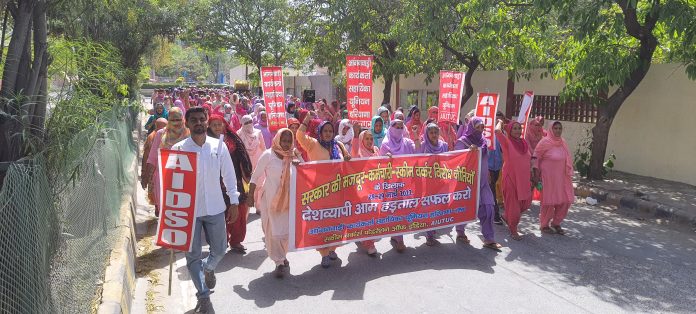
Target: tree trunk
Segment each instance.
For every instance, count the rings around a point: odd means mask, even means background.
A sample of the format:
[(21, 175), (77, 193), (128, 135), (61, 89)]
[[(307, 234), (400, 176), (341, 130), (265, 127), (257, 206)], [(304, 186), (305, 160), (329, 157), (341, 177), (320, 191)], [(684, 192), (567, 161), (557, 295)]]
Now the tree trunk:
[(599, 106), (599, 116), (595, 125), (592, 129), (592, 135), (593, 133), (591, 148), (591, 154), (590, 167), (588, 175), (588, 178), (598, 180), (603, 178), (604, 174), (604, 167), (603, 165), (606, 154), (609, 132), (615, 116), (610, 114), (608, 108), (608, 104), (605, 106)]
[(2, 78), (2, 89), (0, 92), (0, 109), (4, 111), (7, 115), (0, 122), (0, 161), (14, 161), (21, 158), (23, 146), (22, 136), (23, 130), (21, 122), (17, 116), (21, 117), (20, 104), (14, 101), (17, 97), (17, 92), (24, 87), (24, 82), (21, 78), (26, 76), (26, 71), (23, 67), (28, 67), (30, 61), (24, 58), (31, 58), (31, 54), (29, 54), (27, 48), (31, 46), (31, 25), (33, 4), (29, 1), (20, 1), (13, 20), (13, 29), (4, 66)]
[(591, 148), (590, 170), (589, 168), (588, 178), (598, 180), (604, 178), (604, 163), (607, 148), (609, 132), (614, 119), (620, 108), (624, 102), (640, 84), (650, 69), (653, 54), (658, 44), (658, 40), (652, 33), (659, 16), (659, 3), (655, 4), (654, 10), (650, 11), (649, 15), (645, 17), (646, 24), (643, 26), (639, 24), (635, 8), (628, 6), (626, 2), (619, 4), (623, 11), (624, 15), (624, 23), (627, 33), (640, 41), (640, 47), (637, 54), (640, 64), (630, 72), (628, 77), (623, 81), (619, 87), (609, 98), (605, 104), (600, 104), (598, 120), (592, 130), (593, 136)]
[[(19, 71), (20, 62), (25, 49), (25, 43), (29, 40), (28, 36), (32, 17), (31, 7), (27, 1), (21, 1), (17, 11), (17, 15), (14, 19), (12, 35), (9, 43), (5, 65), (3, 71), (2, 89), (0, 94), (4, 100), (11, 98), (15, 92), (15, 86), (17, 82), (17, 75)], [(9, 113), (17, 113), (12, 111), (4, 104), (3, 109)]]
[(473, 96), (474, 91), (472, 83), (472, 78), (476, 70), (480, 64), (477, 58), (474, 58), (473, 62), (470, 62), (465, 73), (465, 92), (463, 96), (461, 101), (460, 108), (463, 108), (468, 100)]
[(33, 135), (43, 141), (44, 129), (44, 124), (46, 116), (47, 98), (48, 83), (47, 80), (47, 72), (49, 61), (49, 54), (47, 50), (48, 46), (47, 41), (47, 29), (45, 4), (37, 6), (34, 24), (34, 42), (35, 58), (39, 59), (39, 67), (31, 70), (37, 71), (37, 77), (35, 81), (36, 86), (31, 88), (36, 92), (31, 94), (33, 104), (33, 109), (30, 116), (30, 130)]
[[(391, 89), (394, 79), (394, 75), (389, 75), (385, 74), (384, 76), (384, 80), (383, 99), (382, 104), (390, 104), (391, 98)], [(397, 108), (398, 104), (396, 106), (392, 106), (392, 108)]]
[(6, 6), (6, 4), (5, 3), (5, 8), (2, 27), (2, 31), (0, 37), (0, 63), (2, 62), (3, 58), (4, 49), (5, 43), (5, 38), (7, 27), (8, 16), (10, 15), (9, 10)]
[[(254, 65), (256, 65), (258, 77), (258, 82), (259, 86), (258, 91), (258, 96), (263, 98), (263, 92), (261, 76), (261, 72), (262, 64), (260, 60)], [(249, 88), (251, 92), (251, 85), (249, 85)]]

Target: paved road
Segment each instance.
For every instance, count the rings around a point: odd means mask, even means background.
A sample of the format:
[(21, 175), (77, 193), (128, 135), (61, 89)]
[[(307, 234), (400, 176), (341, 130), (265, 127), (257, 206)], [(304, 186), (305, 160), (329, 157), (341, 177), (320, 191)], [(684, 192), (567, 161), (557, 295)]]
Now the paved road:
[[(670, 312), (695, 312), (696, 305), (696, 232), (675, 230), (578, 203), (572, 208), (565, 227), (569, 232), (568, 236), (542, 235), (536, 230), (538, 207), (522, 217), (521, 229), (526, 234), (521, 242), (512, 241), (503, 227), (496, 226), (498, 240), (506, 246), (500, 254), (482, 247), (477, 223), (468, 227), (472, 245), (456, 244), (450, 236), (442, 236), (442, 247), (427, 247), (421, 234), (406, 237), (407, 250), (403, 255), (393, 251), (385, 239), (376, 245), (382, 256), (370, 258), (350, 244), (336, 250), (340, 258), (332, 268), (325, 270), (318, 266), (319, 254), (313, 251), (290, 253), (291, 275), (281, 280), (272, 277), (273, 263), (266, 258), (258, 215), (251, 214), (246, 244), (249, 253), (243, 256), (229, 252), (218, 267), (217, 286), (211, 299), (218, 313), (354, 313), (358, 312), (381, 313), (401, 312), (406, 313), (498, 313), (505, 312), (528, 313), (546, 311), (565, 313)], [(173, 296), (166, 296), (167, 254), (160, 252), (158, 265), (161, 269), (163, 285), (156, 287), (158, 294), (155, 302), (167, 313), (183, 313), (191, 310), (195, 304), (195, 290), (190, 282), (183, 255), (178, 254), (175, 268)], [(146, 281), (139, 279), (134, 312), (144, 311), (142, 299)], [(139, 220), (146, 219), (146, 208), (141, 206)]]

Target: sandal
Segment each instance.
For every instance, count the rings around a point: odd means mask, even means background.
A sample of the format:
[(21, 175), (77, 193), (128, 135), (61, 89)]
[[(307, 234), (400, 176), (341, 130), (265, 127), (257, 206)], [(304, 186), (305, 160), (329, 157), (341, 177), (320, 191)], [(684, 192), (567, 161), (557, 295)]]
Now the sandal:
[(438, 240), (433, 237), (428, 237), (425, 244), (431, 247), (440, 246), (441, 244)]
[(468, 238), (465, 234), (460, 234), (462, 235), (458, 235), (456, 239), (457, 243), (470, 244), (470, 240)]
[(517, 232), (513, 232), (512, 234), (511, 232), (511, 238), (514, 240), (518, 241), (522, 240), (522, 236), (518, 233)]
[(490, 243), (486, 243), (482, 246), (496, 251), (501, 252), (502, 245), (496, 242), (491, 242)]
[(541, 232), (544, 233), (551, 234), (555, 234), (556, 232), (556, 230), (549, 227), (543, 227), (542, 229), (541, 227)]
[(284, 277), (286, 272), (286, 266), (283, 264), (279, 265), (277, 265), (277, 266), (274, 272), (273, 272), (275, 277), (279, 279)]
[(365, 250), (368, 256), (373, 257), (377, 256), (377, 251), (373, 243), (367, 242), (370, 244), (364, 244), (360, 242), (355, 242), (358, 243), (358, 248), (361, 248)]
[(239, 245), (230, 247), (230, 251), (233, 252), (241, 254), (246, 254), (246, 249), (243, 245), (239, 244)]
[(560, 225), (556, 226), (552, 226), (551, 229), (553, 229), (555, 232), (556, 233), (560, 235), (565, 235), (566, 233), (564, 229), (562, 229)]
[(398, 253), (402, 253), (405, 251), (406, 247), (404, 243), (393, 239), (391, 239), (390, 242), (393, 247)]

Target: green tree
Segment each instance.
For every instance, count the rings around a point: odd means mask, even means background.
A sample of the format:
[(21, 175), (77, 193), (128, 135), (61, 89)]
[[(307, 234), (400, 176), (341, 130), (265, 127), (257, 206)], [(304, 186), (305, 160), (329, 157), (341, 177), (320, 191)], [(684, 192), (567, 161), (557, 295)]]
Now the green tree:
[(599, 114), (592, 133), (591, 155), (589, 177), (597, 180), (604, 176), (604, 162), (610, 127), (623, 103), (639, 85), (648, 72), (652, 63), (672, 60), (685, 63), (687, 72), (692, 79), (696, 77), (696, 5), (694, 1), (672, 0), (652, 0), (648, 1), (628, 0), (602, 1), (570, 0), (535, 0), (534, 4), (545, 10), (554, 10), (557, 25), (563, 29), (563, 39), (554, 50), (557, 59), (548, 67), (553, 76), (564, 79), (566, 84), (562, 94), (563, 98), (583, 98), (594, 102), (597, 106)]
[(465, 93), (462, 98), (461, 107), (474, 93), (472, 78), (477, 69), (495, 70), (507, 70), (516, 75), (524, 74), (525, 70), (540, 66), (545, 67), (548, 56), (544, 49), (546, 42), (553, 37), (550, 26), (544, 23), (543, 12), (528, 4), (511, 4), (505, 1), (493, 0), (442, 0), (420, 1), (412, 0), (406, 2), (405, 15), (398, 25), (399, 33), (405, 34), (408, 52), (420, 72), (426, 73), (431, 77), (437, 75), (442, 68), (465, 70)]
[(145, 56), (156, 47), (157, 39), (160, 36), (171, 38), (179, 32), (179, 21), (187, 19), (187, 7), (188, 1), (184, 0), (165, 1), (161, 0), (114, 0), (106, 1), (73, 0), (58, 2), (56, 8), (50, 11), (52, 20), (52, 33), (63, 35), (70, 40), (84, 38), (97, 42), (107, 43), (117, 48), (121, 57), (121, 62), (126, 71), (127, 81), (130, 97), (137, 97), (139, 86), (138, 78)]
[(374, 76), (383, 78), (385, 82), (383, 93), (383, 103), (390, 103), (391, 87), (395, 79), (401, 74), (410, 74), (414, 72), (413, 62), (408, 61), (408, 57), (401, 45), (401, 34), (395, 31), (394, 26), (404, 14), (404, 1), (398, 0), (373, 1), (369, 0), (306, 0), (296, 2), (296, 11), (305, 15), (299, 28), (304, 37), (303, 41), (309, 44), (307, 48), (311, 50), (311, 59), (318, 65), (327, 67), (332, 75), (338, 75), (344, 72), (346, 54), (364, 54), (374, 56)]
[(263, 65), (284, 65), (293, 59), (293, 35), (289, 31), (288, 25), (289, 7), (287, 0), (206, 0), (198, 3), (201, 12), (208, 13), (196, 16), (194, 22), (189, 27), (186, 38), (190, 42), (195, 43), (211, 51), (220, 50), (231, 50), (236, 58), (244, 64), (253, 65), (258, 73)]
[[(185, 72), (190, 80), (199, 77), (197, 76), (209, 77), (211, 73), (211, 67), (205, 61), (204, 53), (194, 46), (187, 46), (174, 44), (170, 46), (168, 55), (163, 58), (164, 62), (158, 67), (153, 64), (153, 68), (158, 75), (173, 77), (182, 76)], [(155, 57), (155, 59), (159, 59), (161, 57)]]

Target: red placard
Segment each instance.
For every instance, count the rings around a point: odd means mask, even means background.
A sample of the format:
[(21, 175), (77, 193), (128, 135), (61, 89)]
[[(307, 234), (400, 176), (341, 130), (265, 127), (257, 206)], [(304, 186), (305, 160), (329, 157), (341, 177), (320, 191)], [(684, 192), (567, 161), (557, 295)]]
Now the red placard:
[(484, 130), (484, 136), (488, 141), (490, 150), (495, 150), (496, 144), (495, 132), (496, 116), (498, 105), (499, 95), (495, 93), (479, 93), (477, 98), (476, 115), (484, 120), (485, 129)]
[(174, 150), (160, 149), (158, 157), (160, 184), (160, 213), (156, 243), (159, 246), (188, 252), (191, 248), (196, 216), (196, 185), (197, 153)]
[(526, 91), (522, 102), (520, 112), (518, 116), (517, 121), (521, 124), (522, 128), (522, 137), (524, 138), (526, 129), (533, 104), (534, 95), (533, 91)]
[(438, 121), (445, 121), (457, 124), (459, 123), (459, 118), (461, 105), (461, 101), (463, 93), (465, 76), (463, 72), (447, 71), (440, 71), (440, 87), (439, 98)]
[(267, 111), (269, 130), (273, 132), (287, 127), (286, 111), (285, 106), (285, 98), (282, 67), (278, 66), (271, 67), (261, 67), (261, 81), (264, 97), (265, 107)]
[(378, 239), (391, 236), (445, 228), (476, 220), (479, 197), (480, 151), (457, 151), (438, 155), (415, 155), (358, 159), (347, 162), (339, 161), (323, 161), (300, 164), (292, 173), (290, 222), (289, 250), (304, 250), (369, 239)]
[(357, 124), (364, 128), (369, 128), (371, 124), (372, 112), (372, 90), (373, 86), (372, 77), (372, 56), (356, 56), (348, 55), (346, 58), (346, 71), (347, 79), (346, 83), (348, 115), (352, 123)]

